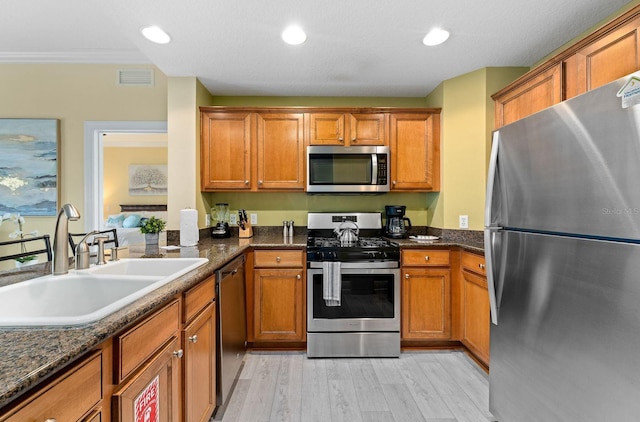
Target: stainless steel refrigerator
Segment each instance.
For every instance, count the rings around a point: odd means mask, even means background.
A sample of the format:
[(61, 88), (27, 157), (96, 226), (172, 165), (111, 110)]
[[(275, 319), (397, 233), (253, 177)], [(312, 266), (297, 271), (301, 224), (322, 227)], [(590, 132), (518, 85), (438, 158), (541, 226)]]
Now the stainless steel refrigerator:
[(491, 307), (490, 411), (500, 422), (555, 421), (640, 421), (640, 104), (640, 76), (638, 72), (494, 131), (486, 200), (485, 225), (485, 247)]

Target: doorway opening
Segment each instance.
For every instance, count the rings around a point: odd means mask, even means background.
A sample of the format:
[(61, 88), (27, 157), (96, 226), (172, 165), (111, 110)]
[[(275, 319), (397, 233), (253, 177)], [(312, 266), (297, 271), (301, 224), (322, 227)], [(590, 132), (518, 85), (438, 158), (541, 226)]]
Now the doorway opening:
[(84, 152), (85, 174), (84, 224), (86, 232), (99, 228), (104, 220), (104, 174), (105, 166), (104, 162), (105, 156), (104, 150), (105, 140), (109, 134), (117, 135), (128, 134), (136, 135), (153, 134), (167, 134), (167, 121), (86, 121), (84, 127)]

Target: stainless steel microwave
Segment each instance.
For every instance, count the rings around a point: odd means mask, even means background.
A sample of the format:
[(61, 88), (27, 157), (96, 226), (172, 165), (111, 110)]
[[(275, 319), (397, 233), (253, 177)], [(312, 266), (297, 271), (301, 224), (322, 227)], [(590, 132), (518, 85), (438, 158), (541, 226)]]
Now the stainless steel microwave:
[(356, 146), (352, 147), (332, 146), (308, 146), (307, 151), (307, 192), (312, 193), (381, 193), (390, 191), (389, 176), (389, 147), (383, 146)]

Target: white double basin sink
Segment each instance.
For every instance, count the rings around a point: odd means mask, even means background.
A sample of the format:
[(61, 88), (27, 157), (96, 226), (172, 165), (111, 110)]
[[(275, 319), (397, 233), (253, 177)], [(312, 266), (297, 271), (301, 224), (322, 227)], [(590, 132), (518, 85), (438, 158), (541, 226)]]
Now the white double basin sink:
[(51, 326), (67, 326), (87, 324), (98, 320), (122, 308), (149, 293), (208, 262), (207, 258), (164, 258), (160, 259), (130, 258), (108, 263), (100, 266), (93, 266), (85, 270), (70, 270), (68, 274), (55, 276), (49, 275), (5, 286), (0, 288), (0, 327)]

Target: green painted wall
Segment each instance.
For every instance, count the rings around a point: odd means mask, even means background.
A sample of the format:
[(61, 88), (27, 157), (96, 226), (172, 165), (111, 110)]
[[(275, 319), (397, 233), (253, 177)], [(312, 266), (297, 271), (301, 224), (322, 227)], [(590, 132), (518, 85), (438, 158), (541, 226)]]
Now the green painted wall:
[(459, 215), (467, 215), (469, 219), (469, 228), (473, 230), (483, 229), (484, 201), (487, 171), (494, 117), (494, 106), (490, 96), (528, 70), (528, 68), (484, 68), (444, 81), (426, 97), (426, 106), (442, 108), (441, 120), (442, 192), (428, 195), (429, 225), (450, 229), (459, 229)]
[(283, 106), (293, 107), (297, 106), (318, 107), (425, 107), (425, 97), (281, 97), (247, 96), (234, 97), (222, 96), (213, 96), (212, 101), (209, 105), (216, 106), (223, 106), (272, 107)]

